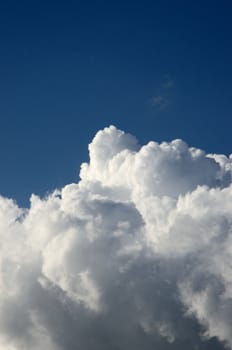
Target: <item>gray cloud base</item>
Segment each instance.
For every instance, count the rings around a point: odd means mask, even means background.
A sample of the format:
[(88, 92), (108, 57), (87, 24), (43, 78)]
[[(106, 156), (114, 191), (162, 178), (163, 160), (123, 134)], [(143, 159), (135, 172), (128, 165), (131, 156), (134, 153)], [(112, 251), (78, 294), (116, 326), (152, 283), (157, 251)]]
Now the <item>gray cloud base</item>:
[(208, 155), (196, 148), (190, 148), (181, 140), (158, 144), (153, 141), (141, 147), (135, 138), (111, 126), (98, 132), (89, 146), (90, 161), (81, 166), (80, 183), (68, 185), (43, 199), (32, 194), (30, 209), (21, 209), (10, 199), (0, 197), (0, 350), (38, 349), (57, 350), (72, 350), (77, 348), (84, 350), (115, 350), (142, 349), (177, 350), (187, 348), (191, 350), (220, 350), (232, 346), (232, 212), (231, 159), (223, 155)]

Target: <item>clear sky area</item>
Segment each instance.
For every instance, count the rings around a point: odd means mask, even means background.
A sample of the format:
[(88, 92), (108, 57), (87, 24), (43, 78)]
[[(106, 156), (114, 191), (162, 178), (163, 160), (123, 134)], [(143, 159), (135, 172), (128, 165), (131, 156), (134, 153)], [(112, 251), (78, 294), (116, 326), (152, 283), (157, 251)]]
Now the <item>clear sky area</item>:
[(0, 154), (1, 161), (0, 190), (2, 195), (14, 198), (22, 205), (27, 206), (32, 192), (42, 196), (53, 189), (78, 180), (79, 166), (84, 161), (88, 161), (88, 144), (98, 130), (112, 124), (119, 128), (136, 136), (141, 145), (151, 140), (160, 141), (182, 138), (191, 146), (199, 147), (210, 153), (232, 154), (231, 128), (232, 124), (232, 43), (232, 5), (230, 1), (146, 1), (48, 1), (1, 1), (0, 8)]

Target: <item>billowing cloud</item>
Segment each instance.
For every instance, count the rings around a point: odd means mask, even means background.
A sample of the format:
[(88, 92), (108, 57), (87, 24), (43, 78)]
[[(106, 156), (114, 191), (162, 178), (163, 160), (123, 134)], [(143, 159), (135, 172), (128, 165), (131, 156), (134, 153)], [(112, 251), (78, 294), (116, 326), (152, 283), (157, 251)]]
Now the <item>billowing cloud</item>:
[(196, 148), (190, 148), (181, 140), (160, 143), (151, 142), (141, 147), (134, 137), (111, 126), (98, 132), (89, 146), (90, 163), (82, 164), (79, 183), (70, 184), (42, 199), (32, 194), (30, 209), (20, 209), (12, 199), (0, 198), (0, 350), (42, 349), (53, 350), (129, 350), (170, 350), (184, 349), (197, 350), (221, 350), (232, 346), (232, 189), (231, 181), (232, 160), (223, 155), (208, 155)]

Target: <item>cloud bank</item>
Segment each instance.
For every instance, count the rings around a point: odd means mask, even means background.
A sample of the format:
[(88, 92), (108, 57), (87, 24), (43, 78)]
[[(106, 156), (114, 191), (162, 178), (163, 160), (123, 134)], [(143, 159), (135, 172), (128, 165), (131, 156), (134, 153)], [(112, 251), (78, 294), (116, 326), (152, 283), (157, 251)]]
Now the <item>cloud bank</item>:
[(189, 147), (181, 140), (160, 143), (150, 142), (142, 148), (134, 137), (111, 126), (98, 132), (89, 146), (89, 163), (82, 164), (79, 183), (70, 184), (42, 199), (32, 194), (30, 209), (20, 209), (13, 200), (0, 197), (0, 350), (40, 350), (71, 350), (75, 349), (88, 350), (175, 350), (179, 349), (202, 350), (220, 350), (232, 347), (232, 189), (231, 181), (232, 159), (222, 155), (208, 155), (201, 150)]

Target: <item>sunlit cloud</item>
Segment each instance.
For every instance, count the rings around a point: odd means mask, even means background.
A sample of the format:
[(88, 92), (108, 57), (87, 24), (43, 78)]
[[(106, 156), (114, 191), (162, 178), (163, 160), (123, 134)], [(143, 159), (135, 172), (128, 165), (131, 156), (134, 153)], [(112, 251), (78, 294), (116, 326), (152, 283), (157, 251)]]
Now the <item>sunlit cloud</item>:
[(44, 199), (32, 194), (30, 209), (19, 208), (13, 200), (0, 197), (0, 349), (28, 349), (71, 350), (78, 348), (85, 350), (106, 350), (200, 349), (224, 349), (224, 344), (232, 349), (232, 264), (232, 211), (231, 158), (223, 155), (209, 155), (200, 149), (189, 147), (183, 140), (159, 143), (153, 141), (141, 147), (135, 137), (112, 126), (98, 132), (89, 146), (89, 162), (81, 164), (80, 181), (56, 190)]

